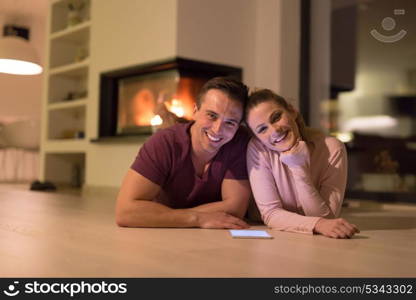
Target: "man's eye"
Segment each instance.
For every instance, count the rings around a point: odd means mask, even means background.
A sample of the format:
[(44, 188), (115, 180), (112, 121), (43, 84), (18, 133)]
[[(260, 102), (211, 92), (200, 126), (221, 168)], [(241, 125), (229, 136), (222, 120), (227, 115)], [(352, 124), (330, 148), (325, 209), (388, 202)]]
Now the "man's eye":
[(231, 127), (235, 127), (236, 125), (236, 123), (234, 122), (233, 122), (230, 121), (226, 122), (227, 126)]
[(207, 114), (210, 119), (216, 119), (216, 115), (211, 113), (207, 113)]

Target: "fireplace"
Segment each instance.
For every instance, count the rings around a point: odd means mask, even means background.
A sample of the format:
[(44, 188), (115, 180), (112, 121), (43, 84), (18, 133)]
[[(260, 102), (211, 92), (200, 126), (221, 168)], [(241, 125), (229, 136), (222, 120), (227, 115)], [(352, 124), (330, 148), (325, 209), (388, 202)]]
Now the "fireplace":
[(151, 63), (103, 73), (100, 77), (100, 104), (99, 127), (99, 139), (152, 134), (156, 128), (162, 128), (170, 126), (177, 122), (184, 122), (191, 120), (196, 98), (201, 88), (206, 81), (217, 76), (228, 76), (241, 80), (242, 76), (241, 68), (181, 58), (177, 58), (166, 61)]

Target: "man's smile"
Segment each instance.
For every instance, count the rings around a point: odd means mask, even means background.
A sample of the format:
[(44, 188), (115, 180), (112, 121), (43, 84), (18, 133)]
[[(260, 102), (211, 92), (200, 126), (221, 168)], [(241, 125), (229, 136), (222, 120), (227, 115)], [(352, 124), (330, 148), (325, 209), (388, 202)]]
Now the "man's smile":
[(210, 141), (215, 142), (219, 142), (223, 139), (219, 137), (218, 137), (208, 133), (209, 132), (205, 132), (205, 133)]

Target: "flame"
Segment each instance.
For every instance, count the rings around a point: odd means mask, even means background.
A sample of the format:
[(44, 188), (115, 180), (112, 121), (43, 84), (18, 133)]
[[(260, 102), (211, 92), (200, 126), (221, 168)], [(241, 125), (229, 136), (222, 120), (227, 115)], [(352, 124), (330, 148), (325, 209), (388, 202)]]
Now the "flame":
[(166, 103), (168, 107), (168, 110), (173, 113), (177, 116), (179, 117), (183, 117), (185, 115), (185, 111), (183, 106), (182, 101), (181, 101), (177, 99), (172, 99), (172, 100), (171, 104)]
[(142, 89), (134, 96), (132, 104), (132, 110), (134, 122), (135, 126), (145, 126), (149, 125), (151, 118), (155, 116), (153, 112), (155, 108), (155, 103), (154, 96), (151, 90), (147, 89)]
[(151, 119), (150, 124), (153, 126), (158, 126), (162, 124), (163, 122), (162, 117), (161, 119), (160, 115), (156, 115)]

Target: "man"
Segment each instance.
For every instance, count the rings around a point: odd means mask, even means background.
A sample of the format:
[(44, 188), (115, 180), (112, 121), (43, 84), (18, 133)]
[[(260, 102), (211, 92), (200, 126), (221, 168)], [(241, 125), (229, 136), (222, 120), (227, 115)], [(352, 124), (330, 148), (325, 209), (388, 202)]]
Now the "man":
[(119, 226), (134, 227), (186, 227), (242, 229), (249, 227), (242, 219), (246, 212), (251, 192), (246, 169), (245, 153), (249, 137), (245, 130), (240, 127), (248, 94), (248, 88), (240, 82), (229, 78), (218, 77), (208, 81), (203, 87), (197, 101), (194, 113), (194, 122), (183, 124), (177, 124), (169, 128), (160, 130), (150, 138), (141, 148), (135, 161), (125, 176), (118, 196), (116, 208), (116, 221)]

